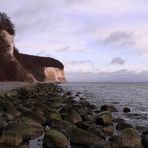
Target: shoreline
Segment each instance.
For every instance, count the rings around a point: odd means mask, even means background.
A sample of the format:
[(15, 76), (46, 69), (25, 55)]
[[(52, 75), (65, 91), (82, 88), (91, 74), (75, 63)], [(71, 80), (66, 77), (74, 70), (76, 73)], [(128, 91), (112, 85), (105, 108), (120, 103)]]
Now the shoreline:
[[(11, 146), (15, 146), (20, 148), (29, 147), (29, 140), (37, 138), (37, 143), (33, 143), (42, 146), (42, 142), (47, 147), (59, 147), (68, 148), (69, 146), (77, 148), (79, 145), (79, 148), (83, 147), (98, 148), (122, 148), (126, 146), (133, 148), (142, 148), (142, 143), (144, 148), (146, 148), (147, 136), (148, 128), (140, 127), (134, 127), (133, 125), (127, 124), (122, 118), (114, 118), (112, 113), (118, 111), (112, 106), (106, 106), (98, 108), (94, 105), (90, 104), (85, 98), (80, 97), (81, 92), (77, 92), (77, 94), (72, 94), (72, 92), (65, 92), (61, 87), (61, 86), (50, 83), (37, 83), (34, 85), (26, 85), (29, 87), (21, 87), (14, 88), (15, 90), (7, 92), (6, 91), (6, 95), (1, 96), (0, 103), (0, 116), (1, 120), (0, 125), (0, 134), (1, 132), (0, 140), (0, 144), (4, 146), (8, 145)], [(39, 138), (43, 133), (45, 134), (43, 138)], [(76, 95), (80, 99), (76, 101)], [(136, 147), (130, 147), (134, 145)], [(11, 135), (13, 132), (13, 136)]]

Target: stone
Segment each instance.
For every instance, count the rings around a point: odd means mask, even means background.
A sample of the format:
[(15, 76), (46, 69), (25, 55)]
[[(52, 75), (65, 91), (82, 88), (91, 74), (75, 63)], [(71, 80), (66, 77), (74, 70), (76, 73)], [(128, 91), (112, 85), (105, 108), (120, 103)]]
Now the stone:
[(101, 127), (100, 129), (104, 134), (105, 136), (109, 136), (113, 135), (114, 131), (114, 128), (109, 126), (107, 127)]
[(73, 128), (72, 129), (70, 134), (70, 138), (71, 144), (79, 145), (89, 147), (93, 145), (99, 145), (103, 140), (100, 139), (100, 138), (93, 134), (89, 132), (79, 128), (75, 127)]
[(51, 122), (53, 120), (62, 120), (62, 118), (60, 114), (56, 112), (49, 112), (46, 116), (46, 122)]
[(148, 131), (144, 131), (142, 134), (142, 144), (144, 148), (148, 148)]
[(120, 147), (122, 143), (122, 139), (120, 135), (114, 135), (110, 137), (109, 141), (111, 141), (112, 145), (113, 148), (119, 148)]
[(121, 131), (127, 128), (132, 128), (132, 125), (131, 125), (127, 123), (120, 123), (116, 125), (116, 129), (119, 131)]
[(19, 125), (20, 129), (22, 133), (23, 139), (32, 139), (36, 138), (41, 135), (42, 135), (44, 130), (43, 126), (39, 123), (27, 117), (23, 117), (20, 122)]
[(80, 115), (76, 110), (72, 109), (70, 109), (69, 111), (68, 109), (67, 116), (67, 120), (75, 124), (82, 121), (82, 119)]
[(61, 132), (57, 130), (53, 129), (46, 129), (44, 138), (43, 139), (43, 144), (47, 146), (49, 148), (57, 147), (58, 148), (68, 148), (69, 144), (69, 141), (65, 135)]
[(17, 147), (23, 142), (23, 138), (21, 132), (15, 124), (11, 124), (9, 125), (4, 129), (0, 138), (0, 144), (4, 145), (2, 146), (7, 146), (7, 145), (11, 147)]
[(131, 112), (131, 109), (126, 107), (123, 109), (124, 114), (125, 113)]
[(95, 122), (96, 124), (101, 125), (106, 125), (104, 126), (108, 125), (111, 125), (112, 123), (112, 116), (111, 112), (105, 111), (103, 112), (102, 112), (98, 114), (96, 119)]
[(124, 130), (121, 135), (122, 142), (120, 143), (122, 143), (122, 147), (137, 148), (142, 148), (141, 141), (141, 139), (140, 135), (136, 129), (132, 128), (128, 128)]
[(113, 106), (109, 105), (102, 105), (100, 110), (104, 111), (117, 112), (119, 111)]

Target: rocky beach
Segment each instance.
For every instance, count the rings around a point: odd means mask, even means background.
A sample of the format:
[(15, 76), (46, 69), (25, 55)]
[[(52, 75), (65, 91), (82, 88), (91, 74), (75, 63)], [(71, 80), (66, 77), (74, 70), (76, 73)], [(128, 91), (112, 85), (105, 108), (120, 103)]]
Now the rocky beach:
[[(81, 92), (78, 92), (75, 94), (69, 91), (64, 91), (61, 86), (56, 84), (40, 83), (34, 83), (29, 85), (6, 92), (0, 94), (0, 148), (35, 148), (39, 147), (52, 148), (148, 148), (148, 128), (137, 125), (128, 124), (122, 117), (118, 118), (114, 117), (113, 113), (118, 111), (115, 107), (107, 104), (99, 107), (97, 107), (88, 102), (86, 98), (82, 97)], [(130, 108), (125, 108), (122, 110), (126, 113), (130, 112)], [(30, 144), (33, 140), (33, 142), (30, 146)]]

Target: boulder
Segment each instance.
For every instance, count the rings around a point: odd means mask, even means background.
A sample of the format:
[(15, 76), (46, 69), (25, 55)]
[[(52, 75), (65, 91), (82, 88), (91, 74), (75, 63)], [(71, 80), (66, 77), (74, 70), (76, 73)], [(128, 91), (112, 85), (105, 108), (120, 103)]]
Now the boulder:
[(144, 148), (148, 148), (148, 131), (144, 131), (142, 134), (142, 144)]
[(125, 107), (123, 110), (124, 114), (125, 113), (131, 112), (130, 108)]
[(141, 139), (140, 135), (137, 130), (136, 130), (133, 128), (128, 128), (124, 130), (121, 135), (122, 142), (120, 143), (122, 143), (122, 147), (137, 148), (142, 148), (141, 143)]
[(18, 126), (15, 125), (15, 124), (11, 124), (9, 125), (4, 129), (0, 138), (0, 144), (4, 146), (17, 147), (23, 142), (23, 138), (21, 132), (18, 127)]
[(81, 116), (80, 115), (76, 110), (72, 109), (70, 109), (69, 111), (68, 109), (67, 116), (67, 120), (75, 124), (76, 123), (83, 121), (82, 120)]
[(96, 124), (101, 125), (108, 125), (112, 124), (112, 116), (111, 112), (105, 111), (100, 113), (99, 113), (95, 121)]
[(121, 131), (127, 128), (132, 128), (132, 125), (131, 125), (127, 123), (119, 123), (116, 125), (116, 129), (119, 131)]
[(68, 148), (69, 144), (69, 141), (65, 135), (61, 132), (57, 130), (53, 129), (46, 129), (45, 134), (43, 141), (43, 144), (49, 148), (57, 147), (58, 148)]
[(93, 134), (89, 132), (79, 128), (75, 127), (73, 128), (72, 129), (70, 135), (70, 140), (72, 144), (78, 145), (82, 146), (89, 147), (93, 145), (98, 145), (102, 143), (104, 141), (100, 139), (100, 138)]
[(62, 120), (62, 118), (60, 114), (56, 112), (49, 112), (46, 116), (46, 122), (51, 122), (53, 120)]
[(104, 111), (117, 112), (119, 111), (113, 106), (109, 105), (102, 105), (100, 110)]

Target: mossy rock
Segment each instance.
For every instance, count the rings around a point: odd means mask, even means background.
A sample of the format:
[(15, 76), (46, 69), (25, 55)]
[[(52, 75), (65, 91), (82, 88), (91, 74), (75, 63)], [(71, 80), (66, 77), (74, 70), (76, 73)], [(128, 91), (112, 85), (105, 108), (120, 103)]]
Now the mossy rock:
[(67, 120), (75, 124), (76, 123), (83, 121), (82, 120), (82, 119), (79, 113), (76, 111), (72, 109), (70, 109), (67, 113)]
[(59, 131), (54, 129), (46, 129), (45, 134), (43, 141), (43, 144), (47, 146), (49, 148), (57, 147), (58, 148), (68, 148), (69, 144), (69, 141), (65, 135)]
[(21, 120), (20, 125), (20, 129), (24, 140), (25, 139), (32, 139), (36, 138), (41, 135), (42, 135), (44, 130), (42, 125), (39, 123), (29, 118), (25, 117), (24, 116)]
[(98, 117), (96, 119), (95, 123), (99, 125), (106, 125), (104, 126), (112, 124), (112, 116), (110, 112), (105, 112), (107, 111), (100, 113)]
[(60, 114), (56, 112), (49, 112), (46, 116), (46, 121), (49, 122), (53, 120), (60, 120), (58, 121), (62, 120), (62, 118)]
[(23, 142), (23, 138), (21, 132), (17, 126), (18, 125), (12, 124), (10, 125), (9, 125), (4, 129), (0, 138), (0, 143), (5, 146), (10, 146), (10, 147), (12, 146), (17, 147)]
[(136, 129), (132, 128), (128, 128), (124, 130), (121, 135), (122, 141), (122, 147), (137, 148), (142, 148), (141, 143), (141, 139), (140, 135)]

